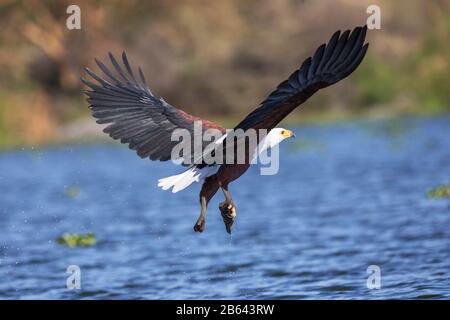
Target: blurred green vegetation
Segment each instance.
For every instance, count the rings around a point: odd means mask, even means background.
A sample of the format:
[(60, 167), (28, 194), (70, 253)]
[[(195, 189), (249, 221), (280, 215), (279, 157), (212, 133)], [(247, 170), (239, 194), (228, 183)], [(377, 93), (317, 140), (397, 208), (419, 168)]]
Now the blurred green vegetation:
[[(422, 38), (417, 49), (394, 64), (390, 64), (377, 56), (369, 55), (355, 75), (356, 95), (356, 102), (359, 107), (368, 108), (378, 104), (390, 105), (399, 112), (419, 114), (432, 114), (450, 111), (450, 70), (449, 66), (450, 60), (450, 12), (444, 12), (441, 20), (434, 23), (440, 28), (426, 31), (421, 34)], [(398, 107), (394, 104), (395, 102), (399, 103)], [(402, 97), (407, 101), (401, 101)], [(404, 106), (405, 102), (409, 105)]]
[(377, 104), (386, 104), (392, 101), (395, 97), (399, 89), (399, 77), (398, 70), (394, 70), (396, 66), (391, 66), (387, 65), (382, 61), (371, 55), (369, 55), (359, 69), (356, 77), (359, 78), (355, 82), (356, 90), (355, 99), (359, 106), (363, 106), (367, 108)]
[(94, 234), (92, 233), (83, 234), (73, 233), (66, 233), (62, 235), (63, 236), (57, 238), (56, 240), (58, 244), (67, 246), (72, 248), (77, 247), (85, 247), (94, 246), (96, 243), (96, 238)]
[(427, 192), (427, 196), (430, 198), (450, 198), (450, 185), (442, 185), (432, 189)]
[(425, 38), (424, 43), (417, 55), (410, 61), (407, 67), (415, 70), (416, 77), (414, 79), (412, 86), (417, 92), (420, 104), (422, 104), (425, 110), (432, 112), (448, 111), (450, 109), (449, 105), (450, 99), (450, 70), (449, 66), (450, 60), (450, 13), (446, 12), (441, 21), (442, 29), (437, 32), (429, 32)]
[(254, 108), (309, 55), (337, 29), (348, 29), (365, 22), (367, 5), (376, 4), (381, 7), (382, 29), (369, 31), (368, 38), (370, 46), (367, 56), (356, 72), (344, 81), (317, 94), (288, 118), (286, 122), (336, 120), (358, 117), (389, 117), (403, 115), (426, 115), (450, 112), (450, 0), (421, 1), (355, 0), (288, 0), (272, 1), (268, 0), (228, 1), (182, 0), (175, 3), (161, 0), (95, 1), (80, 0), (82, 29), (69, 31), (66, 26), (68, 0), (21, 1), (17, 0), (3, 0), (0, 4), (0, 66), (2, 73), (0, 80), (0, 147), (31, 145), (72, 140), (89, 134), (97, 137), (101, 129), (90, 116), (79, 79), (84, 65), (93, 68), (93, 57), (105, 59), (109, 50), (117, 55), (126, 50), (133, 65), (141, 65), (153, 92), (175, 106), (195, 115), (210, 118), (229, 128)]

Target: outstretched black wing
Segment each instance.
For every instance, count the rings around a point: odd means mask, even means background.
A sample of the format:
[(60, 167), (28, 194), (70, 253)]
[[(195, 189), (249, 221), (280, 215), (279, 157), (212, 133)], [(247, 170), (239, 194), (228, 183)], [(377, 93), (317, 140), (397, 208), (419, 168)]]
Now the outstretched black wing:
[[(125, 53), (121, 54), (125, 70), (119, 65), (113, 55), (109, 53), (110, 60), (117, 74), (113, 74), (109, 68), (96, 59), (96, 63), (106, 77), (102, 78), (89, 69), (84, 69), (92, 78), (98, 82), (97, 84), (82, 78), (81, 79), (91, 90), (84, 91), (88, 98), (93, 115), (99, 124), (109, 124), (103, 131), (108, 134), (114, 139), (118, 139), (123, 143), (128, 144), (130, 149), (136, 150), (138, 155), (143, 158), (148, 157), (152, 160), (158, 160), (165, 161), (171, 159), (172, 148), (180, 141), (171, 141), (172, 132), (177, 129), (188, 129), (193, 138), (194, 121), (202, 120), (202, 131), (212, 128), (217, 129), (224, 133), (225, 129), (214, 123), (188, 114), (170, 105), (161, 98), (156, 98), (148, 88), (146, 81), (140, 68), (139, 69), (140, 81), (136, 80)], [(192, 155), (187, 159), (181, 159), (185, 165), (192, 163)], [(211, 142), (206, 142), (205, 145)]]
[(343, 79), (349, 75), (356, 69), (363, 59), (368, 48), (368, 44), (364, 44), (367, 28), (367, 26), (355, 28), (352, 32), (348, 30), (342, 33), (338, 31), (332, 36), (328, 44), (322, 44), (316, 51), (313, 57), (310, 57), (304, 61), (300, 68), (293, 73), (288, 79), (280, 84), (257, 109), (252, 112), (235, 127), (245, 130), (252, 128), (258, 129), (262, 128), (270, 130), (300, 104), (304, 102), (316, 92), (320, 89), (331, 85)]

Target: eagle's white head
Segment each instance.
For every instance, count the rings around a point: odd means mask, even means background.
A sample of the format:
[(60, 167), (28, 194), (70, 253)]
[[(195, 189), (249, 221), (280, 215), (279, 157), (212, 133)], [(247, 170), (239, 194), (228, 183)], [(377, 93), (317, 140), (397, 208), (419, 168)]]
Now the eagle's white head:
[(289, 130), (282, 128), (275, 128), (269, 131), (269, 132), (263, 139), (260, 143), (260, 153), (277, 145), (287, 138), (295, 137), (295, 134), (290, 130)]
[(290, 130), (289, 130), (282, 128), (275, 128), (271, 130), (270, 131), (266, 136), (266, 140), (268, 144), (267, 148), (271, 148), (277, 145), (287, 138), (295, 137), (295, 134)]

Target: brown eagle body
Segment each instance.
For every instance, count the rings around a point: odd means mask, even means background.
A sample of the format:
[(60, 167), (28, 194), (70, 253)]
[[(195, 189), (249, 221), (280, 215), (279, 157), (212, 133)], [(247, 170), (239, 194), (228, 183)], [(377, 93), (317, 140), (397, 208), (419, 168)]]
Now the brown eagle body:
[[(170, 160), (180, 160), (183, 165), (194, 163), (193, 159), (194, 155), (176, 159), (171, 158), (172, 148), (179, 142), (170, 140), (172, 133), (177, 129), (186, 129), (193, 134), (195, 121), (201, 120), (203, 132), (209, 129), (218, 129), (224, 136), (227, 130), (213, 122), (195, 117), (170, 105), (161, 98), (155, 97), (148, 87), (142, 72), (139, 67), (140, 82), (136, 78), (125, 54), (121, 54), (125, 71), (110, 52), (109, 56), (116, 73), (115, 74), (101, 62), (95, 61), (106, 77), (102, 78), (86, 68), (87, 73), (99, 83), (94, 83), (82, 78), (82, 81), (91, 89), (85, 91), (93, 116), (97, 119), (97, 123), (109, 123), (104, 131), (114, 139), (118, 139), (137, 152), (140, 157), (163, 161)], [(340, 81), (352, 73), (364, 58), (368, 45), (365, 41), (367, 26), (343, 32), (336, 31), (327, 44), (321, 44), (313, 56), (306, 59), (298, 70), (291, 74), (289, 78), (283, 82), (252, 112), (234, 128), (243, 130), (256, 129), (271, 130), (292, 111), (319, 90)], [(236, 215), (236, 209), (228, 189), (228, 184), (239, 178), (250, 167), (249, 160), (242, 164), (217, 164), (218, 170), (213, 174), (205, 177), (200, 193), (201, 213), (194, 227), (195, 231), (200, 232), (204, 231), (206, 209), (209, 202), (219, 189), (223, 191), (226, 200), (219, 205), (227, 232), (231, 233), (231, 227)], [(205, 164), (190, 166), (194, 170), (204, 168)], [(203, 142), (204, 147), (211, 142)], [(227, 139), (225, 135), (223, 145)]]

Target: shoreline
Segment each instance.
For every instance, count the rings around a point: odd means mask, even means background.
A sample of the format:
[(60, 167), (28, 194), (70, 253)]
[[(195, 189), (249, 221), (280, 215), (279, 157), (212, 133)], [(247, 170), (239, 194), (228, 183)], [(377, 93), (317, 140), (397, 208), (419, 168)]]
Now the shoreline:
[[(85, 117), (78, 120), (58, 128), (57, 131), (60, 138), (51, 139), (37, 143), (0, 143), (0, 152), (15, 151), (22, 149), (36, 150), (67, 145), (87, 145), (99, 143), (103, 143), (114, 144), (119, 142), (110, 138), (109, 136), (102, 132), (104, 126), (99, 125), (91, 117)], [(292, 127), (305, 126), (325, 126), (349, 122), (380, 121), (387, 121), (409, 119), (421, 119), (450, 116), (450, 112), (433, 113), (421, 112), (410, 112), (402, 113), (394, 112), (390, 113), (376, 112), (372, 113), (363, 112), (359, 113), (353, 112), (342, 112), (338, 112), (318, 113), (294, 113), (287, 119), (281, 122), (280, 126)], [(220, 124), (225, 127), (231, 127), (238, 122), (237, 117), (210, 117), (211, 120)]]

